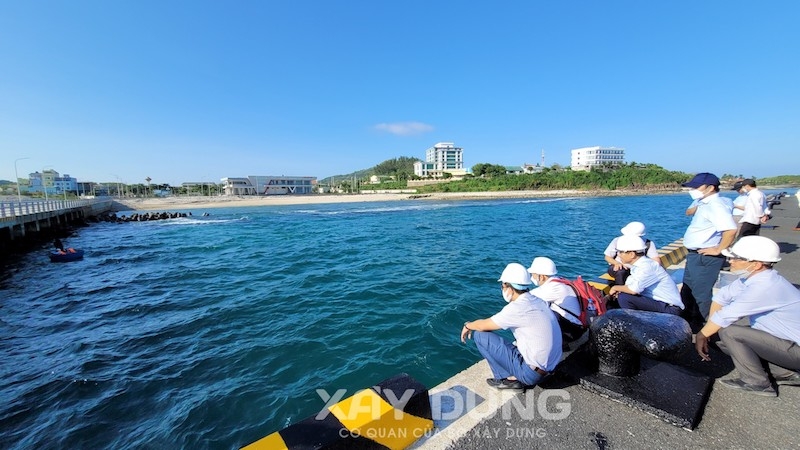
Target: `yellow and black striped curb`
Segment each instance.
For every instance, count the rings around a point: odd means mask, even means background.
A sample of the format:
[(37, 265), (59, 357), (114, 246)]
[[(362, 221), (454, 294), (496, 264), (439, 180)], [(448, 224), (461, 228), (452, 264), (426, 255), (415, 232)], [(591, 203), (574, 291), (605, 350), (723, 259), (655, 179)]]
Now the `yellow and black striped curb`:
[(685, 259), (688, 253), (688, 251), (683, 244), (683, 239), (681, 238), (659, 249), (658, 251), (661, 261), (662, 266), (666, 268), (679, 263)]
[(351, 449), (404, 449), (429, 432), (434, 426), (427, 388), (409, 375), (401, 373), (339, 402), (316, 415), (271, 434), (242, 448), (242, 450)]

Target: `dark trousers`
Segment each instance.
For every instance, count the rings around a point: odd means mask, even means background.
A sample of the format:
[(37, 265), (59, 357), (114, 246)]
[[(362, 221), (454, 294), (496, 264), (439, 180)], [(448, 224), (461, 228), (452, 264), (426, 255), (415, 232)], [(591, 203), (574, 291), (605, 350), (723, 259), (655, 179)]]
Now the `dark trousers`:
[(620, 292), (617, 297), (620, 307), (624, 309), (628, 309), (664, 313), (675, 315), (680, 315), (682, 310), (678, 307), (656, 300), (652, 298), (640, 295), (634, 295), (622, 292)]
[(575, 324), (566, 319), (554, 311), (553, 313), (555, 316), (560, 327), (563, 342), (571, 342), (576, 340), (586, 331), (583, 327)]
[(683, 285), (680, 292), (682, 301), (685, 307), (681, 316), (692, 326), (693, 332), (698, 325), (702, 326), (708, 316), (711, 304), (713, 292), (713, 287), (717, 280), (721, 269), (725, 261), (724, 256), (708, 256), (691, 251), (687, 254), (683, 281)]
[(767, 362), (771, 373), (774, 377), (779, 378), (791, 376), (794, 372), (800, 370), (800, 347), (794, 342), (776, 337), (766, 332), (741, 325), (731, 325), (719, 331), (720, 341), (717, 346), (725, 353), (731, 356), (735, 366), (744, 382), (755, 386), (766, 387), (770, 382), (763, 363)]
[(614, 270), (612, 265), (609, 265), (607, 271), (610, 276), (614, 277), (614, 285), (624, 285), (627, 279), (630, 274), (630, 270), (624, 267), (619, 270)]
[(754, 235), (759, 235), (760, 233), (761, 224), (755, 225), (747, 222), (743, 222), (739, 231), (739, 237)]

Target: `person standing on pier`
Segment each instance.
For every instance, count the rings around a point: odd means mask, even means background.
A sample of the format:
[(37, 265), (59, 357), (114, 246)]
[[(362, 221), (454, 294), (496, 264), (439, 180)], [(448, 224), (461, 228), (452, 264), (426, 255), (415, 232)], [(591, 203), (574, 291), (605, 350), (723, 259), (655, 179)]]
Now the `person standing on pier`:
[(753, 179), (746, 179), (742, 181), (742, 190), (746, 193), (747, 199), (743, 207), (743, 213), (739, 223), (740, 223), (739, 237), (759, 234), (762, 223), (766, 222), (766, 212), (767, 206), (766, 201), (766, 197), (762, 191), (757, 188), (756, 183)]
[[(536, 385), (556, 367), (562, 355), (562, 341), (558, 322), (544, 301), (528, 292), (533, 282), (525, 267), (518, 263), (511, 263), (506, 266), (500, 278), (502, 296), (508, 304), (500, 311), (491, 317), (464, 323), (461, 332), (461, 341), (465, 343), (468, 338), (472, 337), (481, 355), (486, 358), (494, 377), (486, 380), (489, 385), (498, 389), (527, 389)], [(509, 328), (517, 341), (515, 345), (492, 331)]]
[(737, 226), (732, 217), (732, 208), (720, 199), (719, 190), (720, 181), (713, 173), (699, 173), (681, 186), (692, 188), (689, 193), (693, 200), (697, 200), (697, 207), (683, 238), (683, 243), (688, 251), (686, 259), (681, 298), (685, 307), (682, 317), (688, 321), (694, 332), (700, 328), (709, 314), (714, 284), (725, 261), (721, 252), (732, 244), (737, 231)]
[[(719, 381), (726, 387), (757, 395), (772, 397), (777, 396), (765, 367), (765, 362), (777, 385), (800, 386), (800, 297), (800, 292), (774, 269), (772, 265), (781, 260), (778, 245), (770, 239), (762, 236), (745, 236), (723, 253), (730, 261), (731, 271), (743, 277), (720, 289), (714, 297), (709, 320), (696, 336), (696, 349), (703, 361), (709, 361), (708, 344), (709, 338), (718, 333), (720, 338), (719, 348), (731, 357), (740, 377)], [(749, 317), (749, 325), (735, 324), (742, 317)]]

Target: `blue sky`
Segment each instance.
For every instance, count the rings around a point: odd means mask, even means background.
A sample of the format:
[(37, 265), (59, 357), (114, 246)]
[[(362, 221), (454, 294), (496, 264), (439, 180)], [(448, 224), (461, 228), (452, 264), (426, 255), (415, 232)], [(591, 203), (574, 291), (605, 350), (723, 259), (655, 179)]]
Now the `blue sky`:
[(423, 158), (425, 149), (442, 140), (463, 147), (466, 166), (484, 162), (507, 165), (538, 162), (543, 148), (547, 164), (569, 164), (570, 148), (596, 145), (625, 147), (627, 161), (651, 162), (674, 170), (766, 176), (800, 173), (800, 1), (549, 1), (545, 2), (385, 1), (24, 1), (0, 0), (0, 179), (14, 179), (14, 160), (21, 175), (48, 167), (86, 181), (142, 182), (148, 176), (156, 183), (217, 180), (226, 176), (271, 175), (328, 176), (366, 168), (399, 155)]

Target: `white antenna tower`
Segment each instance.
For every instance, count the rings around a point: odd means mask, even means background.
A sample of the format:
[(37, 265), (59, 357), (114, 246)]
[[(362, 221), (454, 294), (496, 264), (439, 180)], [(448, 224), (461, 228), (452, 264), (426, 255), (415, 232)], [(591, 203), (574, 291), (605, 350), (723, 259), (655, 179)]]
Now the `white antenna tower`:
[(541, 166), (544, 167), (545, 165), (545, 153), (544, 149), (542, 149), (541, 154)]

